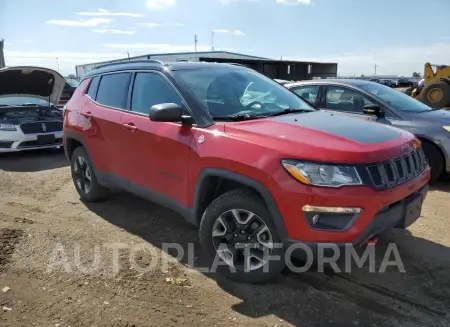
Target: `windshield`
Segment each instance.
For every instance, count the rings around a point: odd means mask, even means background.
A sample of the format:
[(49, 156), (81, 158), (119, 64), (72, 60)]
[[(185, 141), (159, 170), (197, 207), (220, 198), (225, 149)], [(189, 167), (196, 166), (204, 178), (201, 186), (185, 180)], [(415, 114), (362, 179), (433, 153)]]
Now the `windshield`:
[(73, 79), (68, 79), (67, 77), (66, 82), (67, 83), (72, 87), (76, 88), (79, 84), (79, 82), (78, 81)]
[(406, 94), (391, 88), (380, 84), (369, 83), (357, 85), (359, 88), (372, 94), (379, 98), (381, 100), (391, 105), (393, 108), (404, 111), (413, 111), (418, 112), (431, 110), (431, 108), (423, 103), (419, 101), (414, 99)]
[(189, 88), (204, 105), (212, 117), (222, 117), (240, 115), (257, 116), (261, 117), (274, 114), (288, 110), (299, 110), (314, 111), (314, 109), (299, 97), (276, 82), (258, 73), (249, 70), (228, 68), (215, 69), (187, 70), (174, 72)]
[(5, 105), (17, 106), (27, 104), (34, 104), (38, 105), (47, 106), (49, 105), (49, 102), (38, 98), (28, 97), (4, 97), (0, 98), (0, 106), (7, 106)]

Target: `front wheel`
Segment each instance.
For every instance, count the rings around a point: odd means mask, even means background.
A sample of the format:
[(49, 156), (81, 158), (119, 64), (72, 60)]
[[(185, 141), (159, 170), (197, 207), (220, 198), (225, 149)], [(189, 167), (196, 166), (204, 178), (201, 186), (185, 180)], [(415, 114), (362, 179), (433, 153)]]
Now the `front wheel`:
[(199, 231), (200, 241), (204, 251), (210, 259), (211, 268), (216, 268), (218, 272), (233, 280), (248, 283), (264, 283), (276, 277), (285, 268), (284, 251), (280, 239), (272, 220), (271, 216), (264, 203), (257, 195), (249, 191), (239, 190), (234, 190), (225, 193), (217, 198), (207, 208), (201, 220)]
[(437, 146), (430, 142), (426, 141), (422, 141), (422, 147), (426, 158), (431, 169), (431, 182), (435, 181), (443, 174), (444, 166), (444, 159), (440, 151)]

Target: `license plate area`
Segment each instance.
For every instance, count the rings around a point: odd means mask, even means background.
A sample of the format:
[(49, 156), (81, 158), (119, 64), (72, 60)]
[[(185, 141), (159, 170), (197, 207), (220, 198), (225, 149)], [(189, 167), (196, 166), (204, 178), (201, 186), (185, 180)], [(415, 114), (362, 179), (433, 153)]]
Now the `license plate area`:
[(405, 212), (404, 225), (405, 228), (409, 226), (419, 219), (421, 215), (423, 200), (423, 195), (419, 195), (412, 200), (408, 203), (407, 203)]
[(37, 143), (40, 145), (54, 144), (55, 142), (55, 135), (53, 134), (46, 134), (44, 135), (38, 135), (37, 138)]

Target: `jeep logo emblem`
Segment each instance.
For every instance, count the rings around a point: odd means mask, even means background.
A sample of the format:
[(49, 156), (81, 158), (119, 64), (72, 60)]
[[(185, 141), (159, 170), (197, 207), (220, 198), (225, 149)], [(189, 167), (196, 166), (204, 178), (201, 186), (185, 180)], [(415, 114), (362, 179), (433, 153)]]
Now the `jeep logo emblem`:
[(46, 126), (43, 122), (41, 126), (42, 126), (42, 131), (44, 132), (48, 131), (47, 130)]

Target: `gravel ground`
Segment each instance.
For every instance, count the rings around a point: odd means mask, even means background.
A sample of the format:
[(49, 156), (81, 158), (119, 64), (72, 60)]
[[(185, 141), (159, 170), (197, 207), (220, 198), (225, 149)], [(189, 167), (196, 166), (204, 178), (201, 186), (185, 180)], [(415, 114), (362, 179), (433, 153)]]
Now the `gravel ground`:
[[(433, 187), (425, 203), (422, 218), (407, 231), (397, 230), (383, 234), (377, 246), (377, 271), (389, 243), (395, 241), (407, 273), (400, 273), (396, 267), (388, 267), (385, 273), (370, 273), (368, 267), (354, 268), (351, 273), (318, 272), (310, 271), (303, 273), (284, 272), (277, 280), (262, 286), (238, 284), (224, 279), (215, 274), (204, 273), (191, 268), (203, 266), (202, 255), (197, 246), (196, 230), (171, 211), (128, 194), (116, 193), (105, 203), (85, 204), (80, 201), (73, 186), (66, 160), (60, 151), (44, 151), (0, 156), (0, 326), (115, 326), (119, 327), (166, 326), (377, 326), (449, 326), (450, 290), (450, 181), (442, 181)], [(194, 255), (176, 260), (177, 251), (163, 251), (162, 243), (178, 242), (186, 249), (192, 243)], [(140, 267), (155, 263), (156, 268), (145, 272)], [(111, 246), (119, 243), (126, 248), (113, 250)]]

